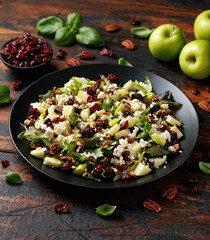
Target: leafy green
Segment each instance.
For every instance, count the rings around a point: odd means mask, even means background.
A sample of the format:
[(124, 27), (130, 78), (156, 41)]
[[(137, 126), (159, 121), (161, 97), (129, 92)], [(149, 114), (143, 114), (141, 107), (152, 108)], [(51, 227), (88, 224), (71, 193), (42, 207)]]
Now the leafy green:
[(112, 214), (115, 210), (117, 207), (117, 206), (106, 204), (104, 204), (96, 208), (96, 213), (102, 216), (108, 216)]
[(206, 174), (210, 174), (210, 163), (199, 161), (199, 166), (200, 170), (204, 172)]
[(127, 60), (122, 57), (120, 59), (119, 57), (118, 64), (120, 65), (131, 66), (132, 68), (133, 65), (127, 61)]
[(77, 95), (82, 85), (82, 84), (78, 82), (75, 80), (74, 81), (74, 85), (70, 85), (69, 88), (75, 97)]
[(43, 133), (42, 133), (39, 131), (33, 129), (31, 130), (28, 129), (28, 130), (21, 132), (18, 136), (18, 138), (23, 139), (24, 137), (30, 141), (33, 142), (41, 142), (45, 143), (45, 145), (49, 147), (51, 146), (51, 141), (50, 143), (49, 139), (44, 137)]
[(99, 137), (95, 137), (87, 139), (84, 143), (84, 147), (87, 148), (95, 148), (96, 147), (96, 143), (99, 141)]
[(155, 144), (153, 145), (152, 146), (147, 148), (145, 151), (145, 153), (150, 154), (152, 158), (153, 157), (157, 157), (162, 156), (169, 154), (169, 151), (166, 149), (158, 145)]
[(55, 36), (54, 41), (56, 45), (65, 45), (71, 42), (73, 35), (73, 30), (68, 27), (61, 27), (63, 28), (59, 28), (56, 32)]
[(21, 184), (23, 181), (21, 177), (20, 177), (18, 173), (14, 172), (8, 172), (5, 177), (6, 182), (9, 184), (14, 185)]
[(82, 19), (81, 15), (79, 13), (75, 12), (73, 13), (72, 13), (67, 16), (66, 25), (68, 27), (74, 32), (76, 32), (79, 27), (82, 23), (83, 20)]
[(0, 83), (0, 103), (4, 103), (9, 101), (10, 99), (10, 92), (9, 88), (5, 85), (1, 85)]
[(171, 101), (161, 100), (160, 99), (159, 104), (169, 104), (167, 105), (172, 106), (176, 108), (177, 109), (181, 107), (182, 105), (182, 103), (178, 102)]
[(76, 143), (75, 142), (71, 142), (69, 143), (67, 139), (64, 139), (60, 144), (60, 145), (63, 149), (62, 152), (65, 152), (66, 151), (68, 156), (71, 156), (76, 158), (79, 159), (81, 158), (81, 154), (78, 153), (74, 151), (74, 149), (76, 145)]
[(46, 101), (46, 99), (50, 98), (55, 96), (55, 94), (53, 90), (49, 90), (46, 94), (40, 95), (39, 96), (39, 101), (41, 102)]
[(80, 28), (78, 33), (76, 34), (76, 38), (77, 42), (83, 45), (89, 46), (92, 47), (102, 47), (106, 45), (106, 43), (102, 37), (101, 36), (98, 30), (97, 30), (93, 28), (84, 26)]
[(44, 18), (38, 21), (36, 26), (37, 34), (49, 37), (53, 37), (58, 29), (64, 26), (64, 25), (61, 19), (57, 17), (53, 16), (49, 16), (49, 17)]
[(141, 91), (145, 93), (152, 91), (152, 86), (150, 81), (148, 77), (146, 75), (145, 80), (146, 78), (145, 83), (137, 81), (137, 80), (134, 81), (134, 85), (136, 90)]
[(101, 151), (102, 151), (104, 155), (108, 155), (108, 156), (112, 155), (113, 151), (114, 150), (112, 150), (114, 146), (108, 146), (104, 147), (101, 147)]
[(77, 115), (77, 113), (73, 113), (70, 117), (69, 115), (69, 124), (73, 127), (77, 126), (76, 125)]
[(145, 27), (138, 27), (131, 29), (131, 33), (135, 36), (139, 38), (148, 38), (154, 29), (151, 29), (151, 30)]
[(99, 182), (101, 182), (101, 179), (99, 178), (94, 177), (92, 174), (88, 173), (88, 175), (84, 178), (86, 178), (98, 181)]
[(86, 149), (85, 152), (95, 153), (93, 154), (95, 154), (97, 158), (103, 157), (104, 156), (103, 153), (100, 148), (96, 148), (94, 149)]

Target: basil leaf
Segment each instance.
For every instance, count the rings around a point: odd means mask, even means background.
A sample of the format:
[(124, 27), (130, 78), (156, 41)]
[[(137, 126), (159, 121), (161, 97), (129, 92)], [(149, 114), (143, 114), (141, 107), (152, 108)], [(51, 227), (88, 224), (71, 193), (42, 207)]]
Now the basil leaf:
[(54, 91), (53, 90), (49, 90), (46, 94), (40, 95), (39, 96), (39, 101), (42, 102), (49, 98), (56, 96), (55, 95)]
[(132, 66), (130, 67), (134, 66), (122, 57), (120, 58), (119, 58), (118, 63), (119, 65)]
[(96, 213), (102, 216), (108, 216), (112, 214), (115, 210), (117, 207), (117, 206), (106, 204), (104, 204), (96, 208)]
[(135, 36), (139, 38), (148, 38), (154, 29), (151, 29), (151, 30), (145, 27), (139, 27), (131, 29), (131, 33)]
[(65, 45), (71, 42), (73, 35), (73, 31), (67, 27), (61, 27), (63, 28), (59, 28), (56, 32), (55, 36), (54, 41), (56, 45)]
[(150, 156), (152, 157), (159, 156), (163, 156), (169, 154), (169, 151), (166, 149), (158, 145), (152, 145), (152, 146), (147, 148), (145, 151), (145, 153), (152, 155)]
[(61, 19), (57, 17), (51, 16), (44, 18), (38, 21), (36, 27), (37, 33), (41, 35), (51, 37), (55, 35), (56, 31), (60, 28), (64, 26), (64, 25)]
[(20, 174), (18, 174), (14, 172), (8, 172), (5, 177), (6, 182), (9, 184), (15, 185), (17, 184), (21, 184), (23, 181), (19, 175)]
[(5, 85), (0, 85), (0, 103), (4, 103), (9, 101), (10, 99), (10, 92), (9, 88)]
[(210, 163), (206, 163), (206, 162), (199, 161), (199, 167), (201, 171), (202, 171), (206, 174), (210, 174)]
[(106, 45), (106, 43), (102, 37), (101, 36), (98, 30), (95, 29), (90, 27), (84, 27), (80, 28), (78, 33), (76, 34), (76, 38), (77, 42), (83, 45), (94, 47), (101, 47)]
[(80, 14), (76, 12), (72, 13), (67, 16), (66, 26), (70, 28), (73, 32), (77, 31), (78, 27), (82, 24), (82, 18)]

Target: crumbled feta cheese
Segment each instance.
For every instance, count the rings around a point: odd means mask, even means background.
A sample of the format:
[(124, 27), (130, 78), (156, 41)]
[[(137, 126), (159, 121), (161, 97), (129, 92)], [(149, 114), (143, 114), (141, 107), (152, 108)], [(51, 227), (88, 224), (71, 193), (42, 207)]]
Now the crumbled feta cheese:
[(64, 88), (67, 89), (71, 86), (74, 85), (75, 85), (75, 84), (74, 80), (70, 80), (70, 81), (65, 84), (64, 83)]
[(44, 131), (47, 127), (47, 125), (43, 123), (42, 122), (37, 120), (36, 123), (36, 129), (44, 129)]
[(156, 104), (156, 102), (152, 102), (150, 105), (150, 108), (153, 108)]
[(49, 127), (48, 126), (45, 130), (44, 137), (50, 139), (48, 140), (52, 140), (54, 137), (54, 131)]
[(55, 111), (56, 106), (55, 105), (51, 105), (48, 109), (48, 113), (51, 113)]
[(88, 120), (93, 121), (96, 119), (96, 113), (94, 113), (90, 115)]
[(171, 140), (171, 136), (169, 131), (165, 130), (164, 132), (159, 135), (164, 138), (170, 142)]
[(81, 87), (85, 89), (88, 87), (90, 87), (90, 85), (83, 83)]
[(134, 112), (134, 117), (139, 118), (141, 118), (142, 114), (143, 113), (139, 111), (135, 111), (137, 112)]
[(175, 148), (173, 146), (169, 146), (171, 147), (168, 147), (168, 150), (171, 152), (176, 152)]
[(116, 108), (120, 103), (119, 101), (116, 101), (115, 104)]
[(161, 104), (160, 107), (162, 109), (168, 109), (169, 107), (169, 105), (167, 104)]
[(131, 134), (127, 135), (132, 138), (135, 138), (137, 133), (139, 129), (139, 128), (135, 126), (133, 132)]
[(114, 150), (113, 155), (118, 156), (116, 157), (121, 157), (123, 152), (124, 152), (126, 148), (130, 148), (131, 146), (132, 145), (128, 143), (126, 139), (120, 139), (119, 142), (120, 145), (116, 148)]
[(148, 141), (143, 140), (145, 139), (140, 139), (140, 142), (139, 142), (142, 148), (146, 147), (149, 143), (148, 142)]
[(146, 109), (146, 105), (144, 103), (141, 105), (141, 109), (144, 110)]
[(98, 95), (98, 98), (106, 98), (106, 94), (104, 92), (100, 92)]
[(144, 91), (138, 91), (137, 93), (141, 94), (143, 97), (147, 95), (142, 92)]
[(62, 106), (69, 101), (69, 96), (65, 94), (61, 94), (63, 95), (56, 95), (56, 98), (58, 102), (58, 106)]
[(117, 114), (119, 116), (123, 116), (123, 115), (122, 111), (118, 111)]
[(54, 127), (54, 131), (57, 135), (58, 134), (62, 133), (63, 130), (59, 124), (56, 124)]

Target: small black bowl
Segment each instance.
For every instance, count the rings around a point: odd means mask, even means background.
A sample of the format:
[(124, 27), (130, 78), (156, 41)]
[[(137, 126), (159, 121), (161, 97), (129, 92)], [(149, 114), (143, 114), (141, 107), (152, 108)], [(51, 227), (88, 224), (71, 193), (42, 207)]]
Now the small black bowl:
[[(49, 47), (52, 51), (52, 53), (49, 58), (48, 58), (46, 62), (37, 65), (26, 67), (21, 67), (13, 65), (7, 62), (4, 58), (4, 57), (0, 51), (0, 58), (2, 61), (8, 68), (16, 73), (24, 74), (27, 73), (31, 73), (39, 71), (43, 71), (41, 70), (45, 69), (52, 59), (53, 55), (53, 49), (49, 42), (47, 42)], [(4, 45), (0, 48), (2, 49), (8, 44), (14, 40), (10, 40), (3, 44)], [(38, 38), (33, 37), (33, 38), (38, 39)]]

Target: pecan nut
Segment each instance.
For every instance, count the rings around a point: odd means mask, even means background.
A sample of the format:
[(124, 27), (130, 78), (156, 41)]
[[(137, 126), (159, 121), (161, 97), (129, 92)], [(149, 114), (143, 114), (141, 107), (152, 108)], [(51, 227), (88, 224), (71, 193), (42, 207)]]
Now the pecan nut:
[(55, 89), (55, 92), (53, 92), (57, 95), (61, 95), (61, 93), (60, 88)]
[(152, 200), (151, 199), (147, 199), (147, 200), (143, 202), (143, 206), (147, 209), (157, 213), (161, 211), (161, 206)]
[(118, 25), (114, 24), (110, 24), (110, 25), (105, 26), (105, 30), (108, 32), (112, 32), (120, 30), (122, 28)]
[(31, 119), (26, 119), (24, 122), (25, 125), (28, 126), (32, 126), (34, 123), (35, 122), (33, 118), (29, 118)]
[(75, 66), (80, 65), (80, 62), (75, 58), (71, 58), (66, 61), (67, 65), (71, 67), (71, 66)]
[(55, 97), (52, 97), (46, 102), (50, 105), (55, 105)]
[(132, 143), (134, 140), (134, 138), (130, 137), (126, 137), (125, 139), (128, 143)]
[(50, 147), (50, 152), (52, 153), (56, 153), (60, 151), (61, 150), (61, 146), (60, 148), (59, 143), (53, 143)]
[(81, 59), (87, 60), (91, 60), (94, 59), (94, 56), (91, 52), (87, 51), (83, 51), (77, 56)]
[(88, 157), (86, 160), (86, 162), (90, 162), (95, 163), (95, 158), (93, 157)]
[(63, 107), (61, 106), (57, 106), (55, 110), (56, 113), (62, 113), (63, 111)]
[(162, 197), (169, 199), (170, 201), (171, 199), (172, 201), (173, 197), (174, 199), (177, 194), (177, 189), (178, 188), (172, 187), (168, 189), (164, 191), (163, 190)]
[(121, 44), (123, 46), (129, 50), (131, 50), (135, 49), (136, 46), (135, 45), (131, 40), (125, 39), (127, 40), (122, 41)]
[(203, 110), (207, 112), (210, 112), (210, 104), (206, 101), (202, 101), (198, 103), (198, 106)]

